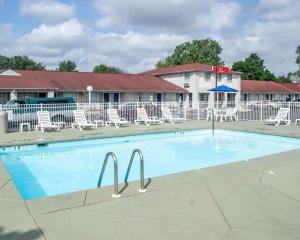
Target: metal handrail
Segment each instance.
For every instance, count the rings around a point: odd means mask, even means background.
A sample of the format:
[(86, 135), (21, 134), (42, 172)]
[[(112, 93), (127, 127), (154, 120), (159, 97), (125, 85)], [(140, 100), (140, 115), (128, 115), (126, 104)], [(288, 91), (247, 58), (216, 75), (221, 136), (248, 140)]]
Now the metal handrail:
[(131, 157), (127, 170), (124, 181), (127, 185), (128, 183), (128, 179), (129, 175), (132, 165), (134, 157), (135, 157), (136, 153), (138, 153), (140, 161), (140, 187), (139, 192), (146, 192), (147, 189), (145, 189), (144, 180), (144, 158), (142, 153), (140, 149), (135, 149), (132, 153)]
[(113, 198), (117, 198), (121, 196), (120, 195), (118, 189), (118, 162), (116, 157), (114, 153), (113, 152), (109, 152), (108, 154), (107, 152), (105, 159), (103, 163), (101, 173), (98, 182), (98, 187), (100, 187), (106, 167), (107, 163), (108, 160), (110, 156), (112, 157), (114, 164), (114, 192), (112, 196)]

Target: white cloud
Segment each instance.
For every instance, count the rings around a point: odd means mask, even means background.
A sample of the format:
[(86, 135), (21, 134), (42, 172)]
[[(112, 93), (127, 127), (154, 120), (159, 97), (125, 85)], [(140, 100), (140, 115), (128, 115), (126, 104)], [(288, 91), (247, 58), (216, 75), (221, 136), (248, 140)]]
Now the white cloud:
[(8, 23), (6, 24), (0, 25), (0, 55), (10, 55), (10, 50), (12, 45), (14, 41), (14, 36), (13, 32), (14, 26), (13, 24)]
[(300, 5), (300, 1), (296, 0), (261, 0), (257, 8), (257, 13), (259, 14), (260, 18), (262, 18), (266, 20), (283, 20), (300, 19), (300, 13), (299, 15)]
[(112, 23), (112, 19), (108, 17), (103, 18), (99, 19), (96, 21), (96, 25), (100, 28), (107, 28), (113, 25)]
[(166, 34), (161, 33), (157, 34), (150, 34), (138, 33), (131, 31), (124, 33), (102, 33), (96, 32), (80, 22), (78, 19), (72, 19), (65, 22), (54, 24), (42, 24), (28, 33), (12, 42), (10, 49), (9, 55), (20, 54), (25, 54), (51, 67), (57, 66), (58, 62), (65, 59), (69, 59), (75, 61), (81, 70), (91, 71), (93, 66), (103, 63), (119, 67), (129, 72), (137, 72), (145, 70), (145, 66), (151, 68), (158, 59), (165, 56), (169, 52), (178, 44), (184, 41), (190, 40), (190, 38), (184, 35)]
[(123, 29), (137, 28), (142, 31), (161, 32), (184, 33), (193, 33), (196, 31), (204, 33), (208, 30), (220, 31), (225, 27), (227, 28), (235, 25), (235, 20), (239, 13), (240, 8), (239, 4), (233, 1), (223, 2), (219, 0), (213, 0), (209, 1), (205, 0), (159, 0), (161, 1), (145, 0), (141, 1), (135, 0), (130, 0), (126, 1), (120, 0), (95, 0), (94, 3), (102, 17), (98, 20), (98, 24), (101, 27), (114, 26)]
[(300, 20), (300, 1), (292, 0), (260, 0), (255, 8), (250, 12), (235, 1), (208, 0), (145, 0), (141, 1), (133, 0), (94, 0), (95, 5), (99, 11), (99, 19), (94, 19), (98, 27), (96, 30), (78, 20), (75, 16), (75, 6), (62, 3), (57, 0), (47, 0), (35, 1), (23, 0), (21, 10), (24, 14), (32, 16), (42, 20), (42, 24), (20, 37), (13, 34), (14, 28), (12, 24), (0, 25), (0, 53), (6, 55), (25, 54), (53, 68), (63, 59), (69, 59), (75, 61), (81, 70), (90, 71), (94, 65), (101, 63), (117, 66), (129, 72), (140, 72), (152, 68), (158, 60), (170, 54), (176, 45), (189, 40), (211, 37), (219, 39), (223, 48), (223, 57), (227, 65), (231, 65), (234, 61), (245, 58), (252, 52), (256, 52), (265, 59), (265, 65), (277, 74), (285, 74), (289, 71), (296, 71), (295, 58), (295, 48), (299, 44)]
[(85, 33), (88, 29), (84, 26), (76, 19), (73, 19), (54, 25), (43, 24), (38, 27), (33, 29), (29, 34), (26, 34), (19, 39), (18, 42), (23, 43), (27, 43), (33, 46), (45, 46), (50, 47), (55, 46), (72, 47), (82, 40), (81, 39), (85, 37)]
[(256, 15), (254, 19), (245, 24), (239, 32), (223, 40), (224, 57), (230, 64), (238, 59), (244, 58), (252, 52), (258, 53), (265, 61), (265, 65), (272, 71), (279, 75), (286, 74), (290, 71), (294, 71), (298, 68), (295, 63), (295, 51), (297, 46), (300, 42), (299, 34), (300, 30), (300, 1), (286, 0), (261, 0), (256, 9)]
[(74, 5), (69, 5), (53, 0), (23, 0), (20, 6), (20, 10), (23, 15), (30, 16), (38, 19), (44, 22), (50, 23), (57, 22), (69, 19), (75, 16), (75, 9)]

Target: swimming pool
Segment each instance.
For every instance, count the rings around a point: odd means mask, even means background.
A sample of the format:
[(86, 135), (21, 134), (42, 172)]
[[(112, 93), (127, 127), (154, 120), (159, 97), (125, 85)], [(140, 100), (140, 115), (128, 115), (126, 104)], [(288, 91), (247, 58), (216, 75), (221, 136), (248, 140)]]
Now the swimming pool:
[[(131, 154), (134, 149), (139, 148), (143, 153), (145, 161), (145, 178), (159, 176), (227, 163), (244, 160), (300, 148), (300, 139), (290, 138), (222, 130), (216, 130), (214, 138), (209, 130), (198, 130), (196, 131), (187, 131), (183, 133), (165, 133), (92, 140), (59, 143), (55, 143), (44, 146), (31, 145), (27, 146), (22, 146), (19, 150), (12, 147), (0, 151), (0, 157), (24, 200), (40, 198), (70, 192), (96, 188), (104, 158), (107, 152), (113, 151), (118, 158), (119, 170), (119, 181), (123, 183)], [(113, 163), (109, 160), (101, 186), (113, 185)], [(139, 165), (137, 160), (132, 166), (129, 181), (139, 179)]]

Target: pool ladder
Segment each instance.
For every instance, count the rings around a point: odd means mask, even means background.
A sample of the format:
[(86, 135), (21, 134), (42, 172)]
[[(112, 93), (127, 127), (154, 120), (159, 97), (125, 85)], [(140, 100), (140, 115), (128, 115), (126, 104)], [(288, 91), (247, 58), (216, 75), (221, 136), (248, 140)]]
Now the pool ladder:
[(135, 155), (138, 154), (140, 161), (140, 187), (138, 191), (142, 193), (147, 191), (146, 187), (145, 189), (144, 178), (144, 158), (142, 153), (140, 149), (135, 149), (132, 153), (127, 170), (124, 181), (126, 185), (127, 183), (128, 185), (128, 179), (132, 165)]
[[(98, 182), (98, 187), (101, 187), (101, 185), (104, 174), (109, 157), (111, 157), (114, 163), (114, 192), (112, 195), (113, 198), (119, 198), (120, 194), (118, 188), (118, 161), (116, 155), (112, 152), (110, 152), (106, 154), (105, 159), (103, 163), (100, 176)], [(137, 149), (135, 149), (132, 153), (124, 180), (125, 184), (128, 184), (128, 179), (129, 175), (132, 165), (135, 155), (137, 154), (139, 155), (140, 163), (140, 187), (139, 192), (146, 192), (146, 189), (144, 183), (144, 159), (141, 150)]]
[(109, 157), (111, 156), (114, 163), (114, 192), (112, 196), (114, 198), (119, 198), (120, 196), (118, 188), (118, 162), (116, 157), (114, 153), (113, 152), (109, 152), (108, 154), (107, 152), (105, 159), (103, 163), (101, 173), (98, 182), (98, 187), (100, 187), (102, 182), (103, 177), (106, 167)]

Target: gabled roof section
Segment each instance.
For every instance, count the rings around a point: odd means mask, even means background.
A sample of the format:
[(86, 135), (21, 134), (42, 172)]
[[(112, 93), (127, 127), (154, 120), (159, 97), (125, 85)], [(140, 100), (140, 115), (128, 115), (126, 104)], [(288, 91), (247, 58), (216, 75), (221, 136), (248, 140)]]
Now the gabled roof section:
[(0, 89), (56, 89), (60, 91), (86, 91), (86, 86), (92, 85), (95, 91), (109, 91), (126, 92), (130, 91), (135, 92), (174, 92), (181, 93), (188, 92), (182, 88), (157, 77), (149, 75), (137, 74), (117, 74), (101, 73), (79, 72), (67, 72), (45, 71), (35, 71), (17, 70), (20, 76), (10, 75), (0, 75)]
[[(142, 74), (155, 75), (155, 76), (172, 74), (184, 72), (201, 71), (208, 72), (212, 72), (212, 66), (210, 65), (198, 63), (194, 63), (190, 64), (187, 64), (172, 66), (161, 68), (155, 69), (148, 71), (142, 73)], [(231, 71), (231, 73), (238, 73), (240, 72)]]
[(289, 89), (281, 84), (273, 81), (252, 80), (251, 80), (241, 80), (241, 92), (248, 93), (295, 93)]
[(20, 76), (22, 75), (17, 72), (13, 70), (9, 69), (7, 70), (2, 70), (0, 73), (0, 75), (5, 76)]
[(281, 83), (281, 85), (296, 93), (300, 93), (300, 84), (298, 83)]

